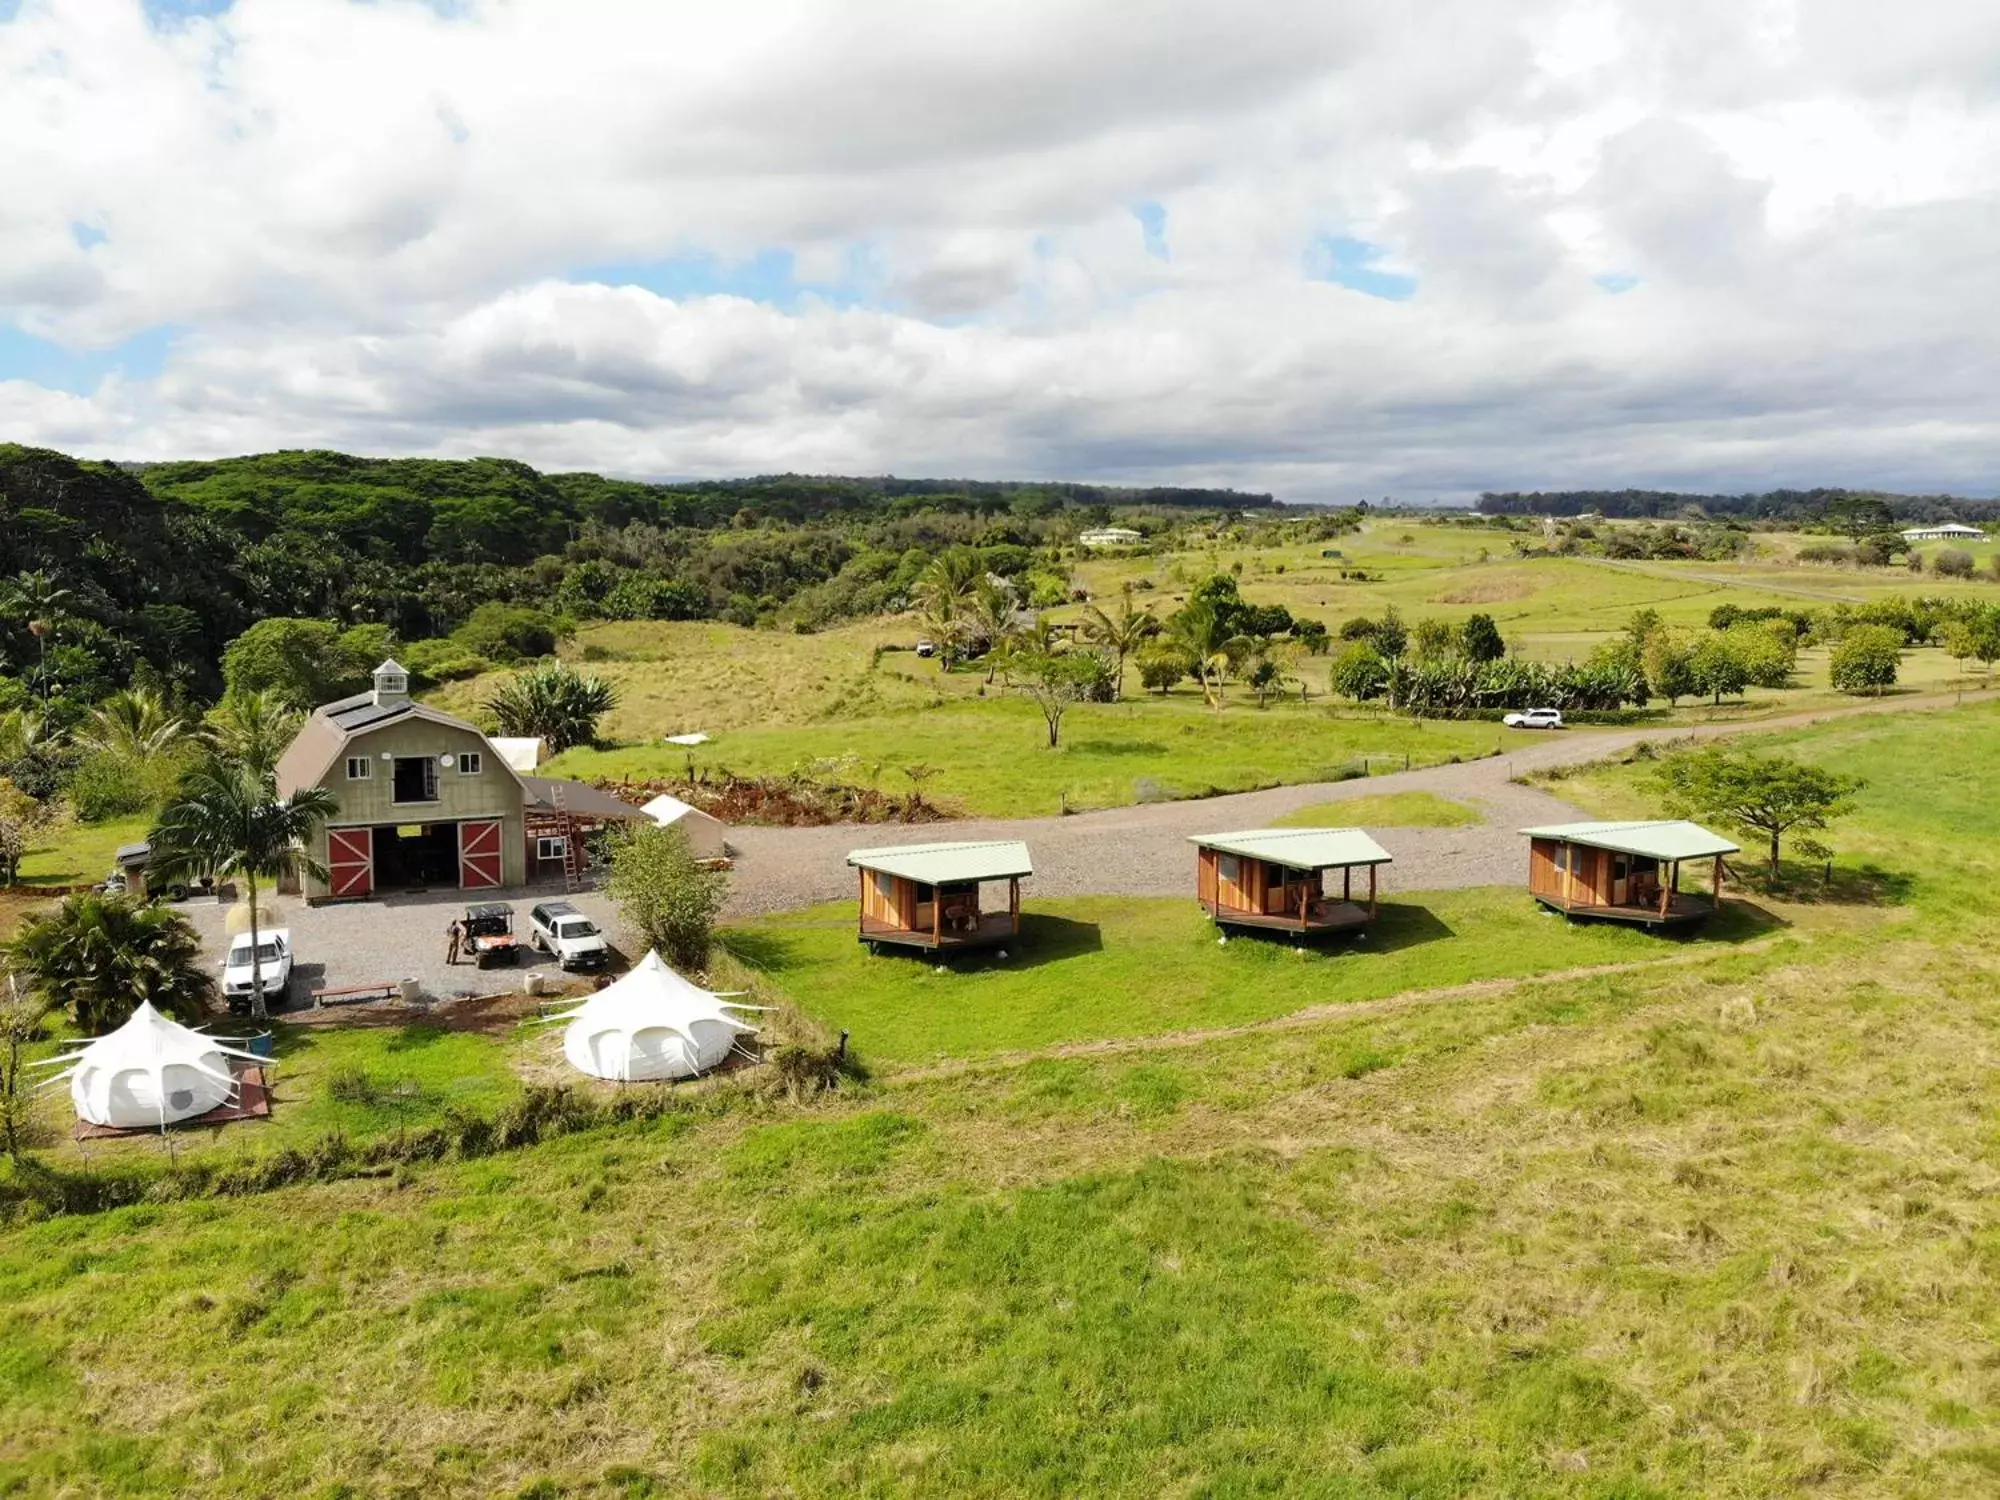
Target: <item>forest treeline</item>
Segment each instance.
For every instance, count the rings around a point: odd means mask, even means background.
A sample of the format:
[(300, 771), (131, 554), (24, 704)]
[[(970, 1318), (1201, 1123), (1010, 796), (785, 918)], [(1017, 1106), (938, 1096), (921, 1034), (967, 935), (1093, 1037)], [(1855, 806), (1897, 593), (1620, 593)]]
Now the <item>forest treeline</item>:
[(1613, 519), (1673, 519), (1706, 516), (1810, 526), (1826, 524), (1839, 530), (1842, 515), (1878, 505), (1897, 523), (1961, 521), (1971, 525), (2000, 519), (2000, 500), (1984, 500), (1945, 495), (1911, 495), (1837, 488), (1815, 488), (1738, 494), (1704, 494), (1644, 489), (1485, 492), (1480, 497), (1476, 508), (1487, 515), (1576, 516), (1594, 512)]
[(955, 546), (978, 547), (996, 572), (1021, 578), (1079, 529), (1114, 519), (1144, 530), (1165, 530), (1196, 512), (1238, 513), (1271, 506), (1271, 496), (1223, 490), (785, 475), (739, 480), (650, 485), (587, 473), (546, 473), (510, 460), (369, 459), (331, 452), (291, 451), (216, 461), (123, 466), (0, 444), (0, 579), (28, 575), (62, 594), (61, 636), (30, 637), (25, 608), (0, 626), (0, 673), (43, 705), (92, 703), (137, 675), (202, 700), (221, 691), (223, 647), (255, 622), (276, 617), (384, 627), (401, 641), (448, 637), (483, 607), (532, 607), (578, 618), (705, 618), (812, 626), (887, 607), (936, 553)]

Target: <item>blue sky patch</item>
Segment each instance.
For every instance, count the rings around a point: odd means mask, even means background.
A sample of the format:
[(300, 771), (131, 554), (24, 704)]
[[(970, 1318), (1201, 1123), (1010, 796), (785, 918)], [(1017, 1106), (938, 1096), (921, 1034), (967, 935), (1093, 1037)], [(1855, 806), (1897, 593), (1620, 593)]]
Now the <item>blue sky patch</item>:
[(1164, 262), (1171, 258), (1166, 237), (1167, 212), (1163, 205), (1149, 201), (1134, 205), (1131, 210), (1141, 227), (1145, 253)]
[(785, 248), (768, 248), (745, 260), (730, 261), (705, 252), (653, 261), (614, 262), (578, 269), (567, 278), (573, 282), (639, 286), (666, 298), (679, 301), (725, 294), (789, 310), (807, 294), (847, 307), (865, 301), (867, 258), (863, 250), (850, 251), (842, 276), (834, 282), (809, 282), (798, 279), (795, 255)]
[(1599, 275), (1593, 278), (1595, 284), (1605, 291), (1614, 294), (1623, 294), (1636, 288), (1641, 284), (1641, 280), (1637, 275), (1626, 272), (1611, 272)]
[(1384, 247), (1347, 236), (1322, 235), (1307, 248), (1307, 274), (1311, 279), (1323, 280), (1381, 299), (1401, 301), (1411, 300), (1418, 288), (1417, 278), (1411, 274), (1381, 269), (1378, 264), (1387, 253)]
[(190, 20), (217, 15), (230, 10), (233, 0), (143, 0), (144, 9), (150, 23), (157, 28), (169, 27), (182, 24)]
[(87, 251), (97, 245), (107, 241), (108, 235), (104, 230), (82, 221), (73, 221), (70, 227), (72, 236), (79, 248)]
[(161, 373), (178, 329), (169, 324), (150, 329), (109, 348), (98, 350), (74, 350), (25, 332), (8, 323), (0, 322), (0, 380), (17, 379), (78, 395), (90, 395), (107, 375), (118, 373), (130, 381), (150, 380)]

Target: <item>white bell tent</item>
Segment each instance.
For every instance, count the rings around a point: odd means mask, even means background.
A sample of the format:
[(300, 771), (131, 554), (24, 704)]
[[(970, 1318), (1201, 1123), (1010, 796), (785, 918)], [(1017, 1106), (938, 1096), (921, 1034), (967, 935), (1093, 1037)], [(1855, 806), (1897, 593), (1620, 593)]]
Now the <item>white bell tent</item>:
[(732, 1003), (725, 995), (703, 989), (677, 974), (652, 951), (632, 970), (573, 1009), (549, 1017), (550, 1022), (567, 1022), (563, 1046), (568, 1061), (587, 1076), (614, 1081), (660, 1081), (693, 1077), (723, 1064), (742, 1037), (757, 1031), (730, 1011), (759, 1008)]
[(67, 1070), (46, 1081), (51, 1085), (67, 1078), (78, 1117), (92, 1124), (122, 1129), (159, 1128), (197, 1117), (238, 1097), (238, 1083), (228, 1064), (231, 1057), (262, 1065), (264, 1060), (164, 1016), (144, 1001), (123, 1026), (43, 1065), (68, 1064)]

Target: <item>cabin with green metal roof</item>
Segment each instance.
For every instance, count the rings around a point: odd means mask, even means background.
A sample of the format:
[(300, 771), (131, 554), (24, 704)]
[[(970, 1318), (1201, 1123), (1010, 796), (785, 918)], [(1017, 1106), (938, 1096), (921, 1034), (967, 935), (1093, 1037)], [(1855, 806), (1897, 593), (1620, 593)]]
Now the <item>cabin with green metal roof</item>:
[[(1298, 939), (1363, 928), (1378, 916), (1378, 872), (1393, 856), (1359, 829), (1271, 828), (1196, 836), (1198, 900), (1219, 927), (1287, 933)], [(1326, 872), (1339, 870), (1341, 889), (1337, 898), (1330, 892)], [(1366, 900), (1358, 893), (1356, 871), (1366, 869)]]
[[(996, 947), (1018, 940), (1020, 928), (1020, 881), (1033, 873), (1028, 847), (1017, 840), (911, 845), (852, 851), (846, 861), (859, 872), (859, 939), (874, 952), (883, 944), (939, 953)], [(983, 906), (982, 887), (994, 887), (992, 900)], [(1006, 884), (1005, 908), (999, 904), (998, 888)]]
[[(1667, 927), (1696, 925), (1714, 914), (1722, 899), (1725, 856), (1741, 852), (1738, 844), (1684, 819), (1616, 822), (1581, 822), (1522, 829), (1530, 841), (1529, 890), (1542, 905), (1571, 917), (1597, 918)], [(1688, 861), (1708, 861), (1712, 868), (1709, 894), (1681, 890), (1681, 866)]]

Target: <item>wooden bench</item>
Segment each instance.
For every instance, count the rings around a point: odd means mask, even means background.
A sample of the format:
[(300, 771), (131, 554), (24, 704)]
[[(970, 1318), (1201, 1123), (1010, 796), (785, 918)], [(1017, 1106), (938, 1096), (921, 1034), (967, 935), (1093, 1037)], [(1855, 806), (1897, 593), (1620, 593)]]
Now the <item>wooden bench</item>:
[(314, 989), (312, 996), (314, 1007), (321, 1008), (330, 1003), (338, 1004), (353, 1003), (369, 1000), (385, 1000), (395, 998), (401, 994), (401, 982), (387, 982), (335, 988)]

